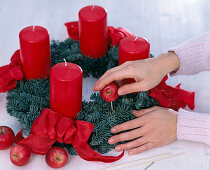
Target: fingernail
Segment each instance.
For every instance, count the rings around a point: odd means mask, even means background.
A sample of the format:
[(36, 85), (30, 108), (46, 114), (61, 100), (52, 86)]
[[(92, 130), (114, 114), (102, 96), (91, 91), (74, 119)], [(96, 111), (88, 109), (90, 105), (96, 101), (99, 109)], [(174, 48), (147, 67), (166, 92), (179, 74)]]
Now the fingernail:
[(118, 131), (114, 128), (112, 128), (111, 131), (112, 133), (116, 133)]
[(97, 84), (96, 86), (93, 87), (93, 90), (97, 90), (98, 88)]
[(125, 90), (119, 89), (118, 91), (118, 95), (123, 95), (125, 92)]
[(133, 155), (135, 153), (131, 151), (128, 152), (129, 155)]
[(121, 151), (121, 147), (117, 146), (115, 148), (116, 151)]
[(110, 144), (114, 144), (114, 139), (109, 139), (108, 142)]
[(132, 113), (134, 113), (134, 114), (138, 112), (135, 110), (133, 110)]

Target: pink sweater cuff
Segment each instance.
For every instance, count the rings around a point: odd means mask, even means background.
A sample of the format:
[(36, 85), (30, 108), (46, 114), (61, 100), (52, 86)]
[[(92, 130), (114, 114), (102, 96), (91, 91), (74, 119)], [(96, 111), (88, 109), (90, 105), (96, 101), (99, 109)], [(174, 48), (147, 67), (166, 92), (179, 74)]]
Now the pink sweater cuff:
[(192, 112), (181, 109), (179, 109), (177, 116), (177, 139), (180, 140), (188, 140), (197, 142), (201, 142), (210, 145), (210, 114)]
[(175, 47), (170, 49), (169, 51), (172, 51), (176, 53), (180, 60), (180, 68), (175, 72), (171, 73), (172, 77), (174, 75), (189, 75), (198, 73), (202, 71), (206, 71), (210, 70), (210, 32), (207, 33), (197, 38), (194, 38), (179, 45)]

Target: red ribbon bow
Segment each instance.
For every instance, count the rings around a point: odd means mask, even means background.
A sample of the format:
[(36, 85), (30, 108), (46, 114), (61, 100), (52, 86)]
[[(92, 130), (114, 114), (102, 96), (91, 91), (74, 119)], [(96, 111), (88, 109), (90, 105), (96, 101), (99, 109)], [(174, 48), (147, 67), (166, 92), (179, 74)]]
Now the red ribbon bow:
[[(124, 37), (134, 36), (133, 34), (129, 32), (124, 28), (123, 27), (115, 28), (113, 26), (109, 26), (108, 29), (108, 33), (109, 45), (113, 47), (114, 46), (115, 46), (119, 43), (121, 39), (126, 38)], [(69, 37), (73, 39), (74, 40), (79, 41), (79, 26), (78, 21), (72, 21), (74, 22), (70, 22), (63, 24), (66, 26)]]
[(195, 106), (194, 101), (195, 96), (195, 92), (185, 91), (187, 90), (180, 89), (180, 85), (182, 84), (178, 84), (176, 87), (172, 87), (166, 84), (165, 82), (168, 78), (169, 77), (165, 76), (159, 85), (154, 88), (150, 90), (150, 96), (157, 99), (160, 105), (164, 107), (171, 108), (177, 111), (179, 108), (183, 108), (187, 106), (186, 105), (191, 109), (193, 110)]
[(23, 75), (21, 67), (20, 54), (20, 50), (16, 50), (11, 59), (11, 63), (8, 65), (0, 67), (0, 93), (2, 92), (6, 92), (10, 90), (15, 88), (16, 86), (17, 80), (23, 80)]
[(120, 154), (120, 155), (116, 157), (112, 156), (104, 156), (100, 154), (95, 151), (88, 145), (88, 141), (91, 134), (94, 129), (94, 125), (88, 122), (76, 120), (76, 124), (71, 118), (64, 117), (58, 113), (53, 111), (49, 109), (43, 109), (39, 117), (34, 120), (31, 130), (31, 134), (26, 138), (20, 141), (19, 144), (23, 144), (28, 145), (31, 149), (33, 153), (39, 154), (43, 155), (46, 154), (53, 144), (57, 141), (60, 143), (72, 144), (78, 155), (82, 158), (88, 161), (100, 161), (108, 163), (116, 161), (122, 158), (124, 154), (124, 152)]

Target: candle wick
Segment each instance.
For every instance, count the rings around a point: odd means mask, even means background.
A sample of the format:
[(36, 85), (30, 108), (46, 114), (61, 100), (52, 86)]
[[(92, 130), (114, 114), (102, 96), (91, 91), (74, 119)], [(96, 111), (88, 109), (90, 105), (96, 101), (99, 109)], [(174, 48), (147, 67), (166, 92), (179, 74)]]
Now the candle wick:
[(32, 30), (34, 33), (35, 29), (35, 25), (34, 24)]
[(63, 58), (63, 59), (65, 63), (65, 67), (67, 67), (67, 63), (65, 58)]

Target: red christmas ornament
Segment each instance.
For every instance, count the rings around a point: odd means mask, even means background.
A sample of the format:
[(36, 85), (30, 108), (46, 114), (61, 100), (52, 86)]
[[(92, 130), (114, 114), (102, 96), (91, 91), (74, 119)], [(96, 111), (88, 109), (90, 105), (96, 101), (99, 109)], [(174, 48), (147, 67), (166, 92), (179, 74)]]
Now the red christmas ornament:
[(114, 101), (119, 97), (118, 94), (119, 85), (115, 82), (113, 82), (103, 88), (100, 92), (101, 97), (106, 101), (108, 102), (112, 102)]

